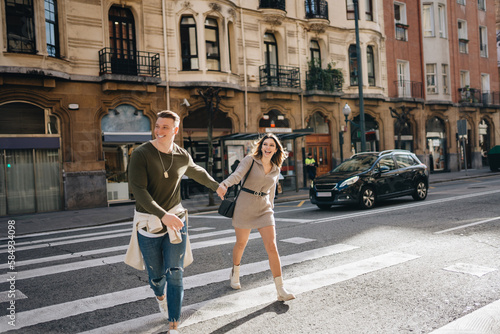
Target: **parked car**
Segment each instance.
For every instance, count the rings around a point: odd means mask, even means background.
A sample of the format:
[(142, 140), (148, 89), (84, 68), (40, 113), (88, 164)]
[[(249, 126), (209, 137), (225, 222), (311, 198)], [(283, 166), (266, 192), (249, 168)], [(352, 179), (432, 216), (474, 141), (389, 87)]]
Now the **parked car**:
[(311, 203), (316, 205), (321, 209), (328, 209), (335, 204), (357, 204), (364, 209), (373, 208), (378, 201), (390, 198), (411, 195), (416, 200), (423, 200), (427, 197), (428, 189), (428, 178), (429, 174), (427, 166), (420, 161), (412, 152), (404, 150), (390, 150), (381, 152), (368, 152), (356, 154), (325, 175), (317, 177), (311, 184), (309, 196)]

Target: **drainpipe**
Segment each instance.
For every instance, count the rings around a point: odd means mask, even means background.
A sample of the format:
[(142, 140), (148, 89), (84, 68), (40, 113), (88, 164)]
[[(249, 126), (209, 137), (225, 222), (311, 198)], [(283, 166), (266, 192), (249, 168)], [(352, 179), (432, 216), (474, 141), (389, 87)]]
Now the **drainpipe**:
[[(298, 56), (299, 74), (300, 76), (301, 70), (301, 66), (300, 45), (300, 27), (298, 22), (296, 23), (297, 31), (297, 52)], [(303, 92), (302, 89), (299, 95), (300, 97), (300, 104), (301, 124), (301, 128), (303, 129), (305, 128), (304, 115), (304, 101)], [(301, 82), (299, 84), (301, 87)]]
[(243, 10), (240, 6), (240, 10), (242, 37), (243, 56), (244, 76), (244, 128), (245, 132), (248, 132), (248, 89), (247, 74), (246, 53), (245, 33), (244, 26)]
[(170, 110), (170, 91), (169, 82), (168, 63), (168, 50), (167, 37), (167, 33), (166, 28), (167, 30), (166, 21), (166, 17), (165, 13), (166, 9), (165, 0), (162, 0), (162, 9), (163, 31), (164, 52), (165, 56), (165, 70), (166, 92), (166, 97), (167, 109)]

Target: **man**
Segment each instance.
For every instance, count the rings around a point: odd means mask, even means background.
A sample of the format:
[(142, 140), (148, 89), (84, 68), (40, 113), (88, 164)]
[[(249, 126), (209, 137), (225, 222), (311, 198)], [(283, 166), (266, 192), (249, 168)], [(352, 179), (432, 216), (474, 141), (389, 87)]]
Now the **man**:
[(315, 179), (316, 174), (316, 170), (317, 164), (311, 153), (310, 152), (305, 160), (306, 169), (308, 176), (311, 181)]
[(158, 113), (154, 131), (155, 139), (141, 145), (133, 151), (129, 165), (129, 187), (136, 200), (136, 205), (134, 219), (134, 228), (126, 255), (125, 262), (137, 269), (143, 270), (147, 268), (150, 286), (154, 291), (161, 313), (168, 318), (170, 329), (169, 333), (176, 334), (180, 316), (183, 296), (183, 268), (186, 245), (187, 228), (184, 224), (186, 211), (181, 204), (180, 185), (183, 174), (216, 192), (219, 184), (202, 168), (195, 164), (188, 152), (174, 143), (174, 139), (179, 130), (180, 117), (172, 111), (165, 110)]

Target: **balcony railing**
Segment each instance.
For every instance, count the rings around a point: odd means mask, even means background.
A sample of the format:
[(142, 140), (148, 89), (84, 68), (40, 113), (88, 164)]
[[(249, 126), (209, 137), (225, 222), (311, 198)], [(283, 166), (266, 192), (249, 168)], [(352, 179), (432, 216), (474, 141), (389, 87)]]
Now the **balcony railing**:
[(259, 4), (259, 8), (262, 9), (277, 9), (281, 10), (286, 11), (286, 1), (284, 0), (260, 0)]
[(335, 72), (324, 69), (315, 69), (307, 72), (306, 75), (306, 90), (318, 90), (332, 92), (341, 92), (342, 90), (343, 78), (338, 76)]
[(398, 93), (398, 97), (409, 98), (423, 98), (423, 83), (414, 81), (401, 80), (399, 81), (394, 81), (394, 83), (397, 89)]
[(467, 87), (461, 87), (463, 88), (458, 88), (459, 98), (459, 103), (481, 103), (481, 92), (479, 89)]
[(482, 103), (486, 105), (500, 105), (500, 92), (497, 92), (483, 91), (481, 95)]
[(143, 76), (160, 77), (160, 58), (159, 53), (155, 53), (140, 51), (130, 52), (108, 48), (104, 48), (99, 51), (99, 55), (100, 75), (107, 74), (115, 74), (139, 76)]
[(328, 6), (328, 2), (324, 0), (306, 0), (305, 2), (305, 6), (306, 18), (309, 19), (322, 19), (329, 20)]
[(263, 65), (259, 67), (260, 86), (271, 86), (293, 88), (300, 88), (300, 72), (298, 67), (285, 66), (277, 65)]

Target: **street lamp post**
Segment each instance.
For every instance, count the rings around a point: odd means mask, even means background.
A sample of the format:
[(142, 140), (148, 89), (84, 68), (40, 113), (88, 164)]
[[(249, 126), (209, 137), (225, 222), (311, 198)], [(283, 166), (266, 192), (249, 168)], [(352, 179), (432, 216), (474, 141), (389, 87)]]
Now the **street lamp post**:
[[(343, 145), (344, 141), (343, 136), (344, 132), (347, 132), (347, 125), (349, 121), (348, 118), (351, 112), (351, 110), (350, 106), (346, 103), (342, 110), (343, 114), (345, 118), (345, 125), (346, 123), (344, 130), (340, 132), (340, 152), (341, 162), (343, 162)], [(352, 140), (349, 140), (349, 144), (351, 141)], [(351, 138), (349, 137), (348, 137), (349, 139)]]
[(359, 36), (359, 30), (358, 21), (359, 17), (358, 10), (358, 0), (353, 0), (355, 16), (355, 24), (356, 46), (357, 59), (358, 77), (358, 82), (359, 102), (360, 122), (359, 127), (360, 125), (361, 137), (361, 150), (362, 152), (366, 151), (365, 123), (363, 91), (363, 81), (362, 66), (360, 45)]

